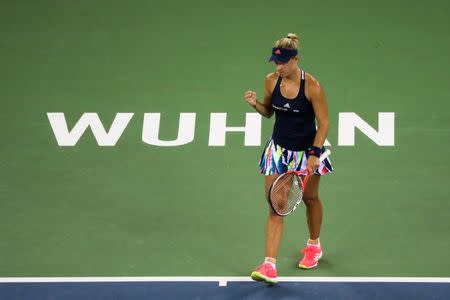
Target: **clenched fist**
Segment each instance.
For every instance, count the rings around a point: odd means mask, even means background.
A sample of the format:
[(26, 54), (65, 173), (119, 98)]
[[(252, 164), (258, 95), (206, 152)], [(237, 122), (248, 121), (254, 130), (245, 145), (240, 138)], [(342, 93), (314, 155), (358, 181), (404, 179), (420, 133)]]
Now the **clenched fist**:
[(257, 103), (256, 92), (252, 91), (246, 91), (244, 97), (247, 102), (248, 103), (253, 107), (255, 107)]

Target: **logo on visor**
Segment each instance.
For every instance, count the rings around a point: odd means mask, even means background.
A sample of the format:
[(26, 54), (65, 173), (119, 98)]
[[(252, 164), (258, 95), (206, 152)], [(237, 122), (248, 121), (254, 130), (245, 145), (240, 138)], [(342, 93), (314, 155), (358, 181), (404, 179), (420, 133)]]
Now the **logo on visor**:
[(281, 53), (281, 52), (278, 48), (275, 52), (276, 55), (280, 55)]

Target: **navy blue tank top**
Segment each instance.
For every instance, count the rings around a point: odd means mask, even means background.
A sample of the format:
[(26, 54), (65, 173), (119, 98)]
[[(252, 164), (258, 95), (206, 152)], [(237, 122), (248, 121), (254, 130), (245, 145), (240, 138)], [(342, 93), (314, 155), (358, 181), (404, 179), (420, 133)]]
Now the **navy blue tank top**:
[(282, 78), (280, 75), (272, 94), (272, 106), (274, 110), (276, 118), (273, 131), (272, 138), (275, 144), (279, 145), (286, 149), (296, 151), (304, 150), (313, 145), (314, 140), (316, 133), (315, 114), (311, 102), (306, 99), (305, 92), (305, 73), (302, 69), (299, 92), (295, 99), (288, 99), (282, 96), (280, 88)]

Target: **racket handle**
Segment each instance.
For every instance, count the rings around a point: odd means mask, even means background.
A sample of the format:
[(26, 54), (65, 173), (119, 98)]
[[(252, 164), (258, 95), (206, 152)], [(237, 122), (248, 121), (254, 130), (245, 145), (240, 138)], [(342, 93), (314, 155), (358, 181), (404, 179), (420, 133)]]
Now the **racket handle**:
[(322, 162), (331, 154), (331, 151), (328, 149), (326, 149), (325, 152), (320, 155), (319, 161)]

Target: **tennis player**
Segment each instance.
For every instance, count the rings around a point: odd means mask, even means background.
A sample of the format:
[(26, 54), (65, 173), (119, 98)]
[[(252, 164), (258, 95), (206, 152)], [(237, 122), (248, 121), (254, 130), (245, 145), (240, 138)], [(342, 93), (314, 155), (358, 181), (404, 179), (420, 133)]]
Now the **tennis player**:
[[(279, 175), (289, 170), (307, 171), (313, 174), (310, 178), (305, 189), (303, 198), (306, 206), (306, 214), (309, 231), (309, 238), (305, 247), (300, 251), (303, 255), (298, 264), (299, 268), (308, 269), (315, 267), (322, 256), (322, 249), (319, 238), (322, 220), (322, 205), (318, 195), (320, 176), (333, 171), (329, 158), (320, 163), (319, 157), (325, 150), (323, 144), (326, 139), (329, 127), (328, 108), (324, 92), (317, 79), (298, 67), (298, 38), (296, 34), (290, 33), (285, 37), (275, 42), (270, 60), (275, 63), (276, 72), (266, 75), (264, 98), (261, 103), (253, 90), (245, 92), (244, 98), (255, 110), (263, 116), (269, 118), (275, 113), (276, 118), (272, 134), (263, 151), (259, 164), (259, 172), (265, 175), (265, 194), (267, 198), (270, 186)], [(255, 280), (273, 284), (277, 282), (276, 258), (283, 231), (283, 218), (274, 213), (269, 204), (269, 214), (266, 226), (266, 236), (265, 261), (250, 276)]]

